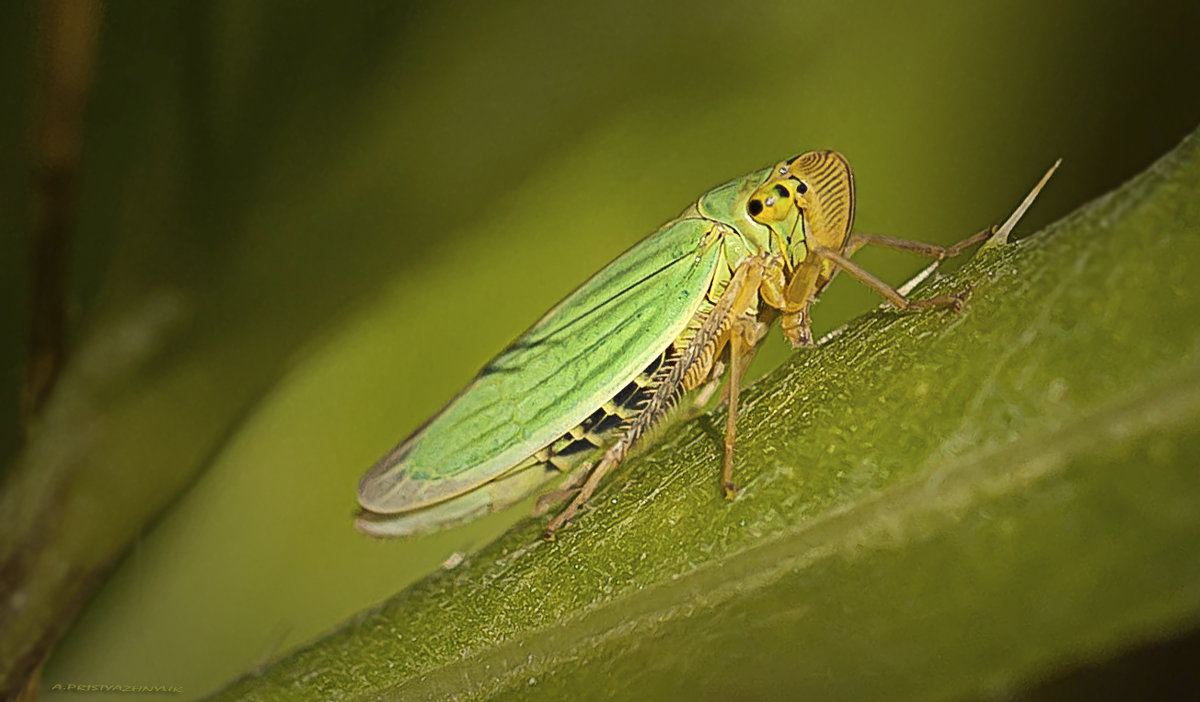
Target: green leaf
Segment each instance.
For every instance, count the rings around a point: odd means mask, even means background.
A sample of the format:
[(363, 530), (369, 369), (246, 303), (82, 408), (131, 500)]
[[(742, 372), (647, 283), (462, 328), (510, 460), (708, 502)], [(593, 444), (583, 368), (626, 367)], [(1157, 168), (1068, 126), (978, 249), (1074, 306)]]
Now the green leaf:
[(528, 520), (454, 570), (436, 574), (309, 647), (222, 692), (217, 699), (526, 698), (798, 696), (859, 699), (958, 698), (1011, 692), (1073, 662), (1112, 656), (1132, 645), (1191, 629), (1200, 616), (1200, 324), (1200, 139), (1194, 134), (1145, 174), (1033, 237), (985, 249), (971, 262), (917, 295), (973, 288), (964, 312), (901, 315), (884, 309), (853, 322), (843, 335), (821, 348), (801, 353), (745, 393), (737, 459), (738, 498), (725, 503), (718, 487), (721, 413), (675, 428), (606, 481), (589, 510), (553, 544), (540, 541), (541, 520)]

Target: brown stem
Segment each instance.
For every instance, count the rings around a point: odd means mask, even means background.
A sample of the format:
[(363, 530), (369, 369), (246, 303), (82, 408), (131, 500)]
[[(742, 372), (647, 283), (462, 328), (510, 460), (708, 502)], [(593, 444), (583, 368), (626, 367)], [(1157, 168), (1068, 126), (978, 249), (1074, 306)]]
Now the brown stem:
[(21, 390), (22, 428), (28, 431), (53, 387), (66, 357), (66, 331), (70, 273), (69, 260), (85, 109), (92, 80), (100, 13), (100, 4), (87, 0), (43, 0), (40, 7), (38, 49), (39, 74), (31, 114), (31, 130), (34, 144), (31, 231), (30, 319), (28, 333), (28, 350)]

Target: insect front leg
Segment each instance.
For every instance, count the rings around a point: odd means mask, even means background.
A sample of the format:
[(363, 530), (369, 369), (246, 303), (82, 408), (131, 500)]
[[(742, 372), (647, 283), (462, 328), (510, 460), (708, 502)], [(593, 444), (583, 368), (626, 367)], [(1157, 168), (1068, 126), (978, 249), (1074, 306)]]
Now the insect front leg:
[(970, 290), (961, 291), (953, 295), (941, 295), (930, 298), (911, 300), (877, 277), (840, 253), (822, 246), (813, 246), (812, 253), (833, 263), (886, 299), (899, 309), (907, 311), (919, 309), (938, 308), (950, 308), (961, 310)]
[(988, 239), (996, 233), (997, 227), (993, 226), (983, 230), (949, 247), (917, 241), (866, 233), (852, 233), (842, 253), (818, 245), (813, 247), (812, 253), (835, 264), (838, 270), (844, 270), (882, 296), (899, 309), (906, 310), (949, 307), (957, 310), (961, 309), (970, 290), (964, 290), (952, 295), (942, 295), (927, 299), (911, 300), (848, 258), (853, 253), (867, 244), (872, 244), (926, 256), (940, 261), (960, 255), (969, 248)]
[(813, 339), (811, 329), (811, 322), (809, 314), (809, 303), (796, 309), (785, 312), (781, 319), (781, 326), (785, 336), (794, 349), (807, 348), (815, 345)]
[[(807, 298), (799, 300), (789, 299), (788, 290), (793, 285), (784, 269), (782, 258), (777, 257), (768, 261), (760, 287), (760, 295), (766, 305), (781, 312), (781, 326), (786, 338), (794, 348), (804, 348), (814, 346), (808, 311), (813, 300)], [(811, 290), (815, 281), (816, 269), (811, 266), (796, 272), (794, 277), (805, 276), (805, 280), (796, 282), (795, 289)]]

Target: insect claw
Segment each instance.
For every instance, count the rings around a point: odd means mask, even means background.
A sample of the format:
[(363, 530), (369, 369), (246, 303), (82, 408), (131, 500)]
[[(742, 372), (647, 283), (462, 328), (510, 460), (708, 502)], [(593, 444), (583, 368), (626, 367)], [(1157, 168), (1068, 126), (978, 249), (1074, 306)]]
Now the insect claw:
[(536, 501), (533, 513), (536, 516), (540, 516), (546, 513), (555, 506), (561, 503), (579, 491), (579, 487), (569, 486), (550, 492), (540, 496)]
[(815, 346), (810, 328), (806, 325), (795, 330), (794, 333), (784, 333), (787, 339), (795, 349), (810, 348)]
[(961, 311), (963, 308), (965, 303), (970, 297), (973, 291), (972, 285), (968, 285), (953, 295), (954, 299), (957, 300), (957, 304), (953, 305), (956, 311)]

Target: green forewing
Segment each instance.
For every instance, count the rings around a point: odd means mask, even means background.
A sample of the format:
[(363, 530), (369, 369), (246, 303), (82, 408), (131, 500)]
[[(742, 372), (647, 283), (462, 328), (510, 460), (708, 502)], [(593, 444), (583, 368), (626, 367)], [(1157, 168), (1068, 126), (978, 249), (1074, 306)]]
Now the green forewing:
[(360, 502), (366, 509), (380, 513), (404, 512), (436, 503), (491, 481), (574, 427), (611, 398), (681, 334), (697, 312), (720, 258), (720, 245), (710, 234), (714, 222), (697, 217), (673, 221), (626, 252), (582, 285), (487, 365), (468, 386), (425, 426), (374, 465), (360, 483)]
[(383, 515), (367, 511), (359, 515), (356, 524), (361, 531), (378, 537), (398, 537), (434, 531), (470, 521), (492, 511), (502, 509), (522, 499), (544, 485), (550, 476), (543, 465), (534, 463), (521, 468), (508, 471), (498, 477), (464, 493), (423, 508)]

